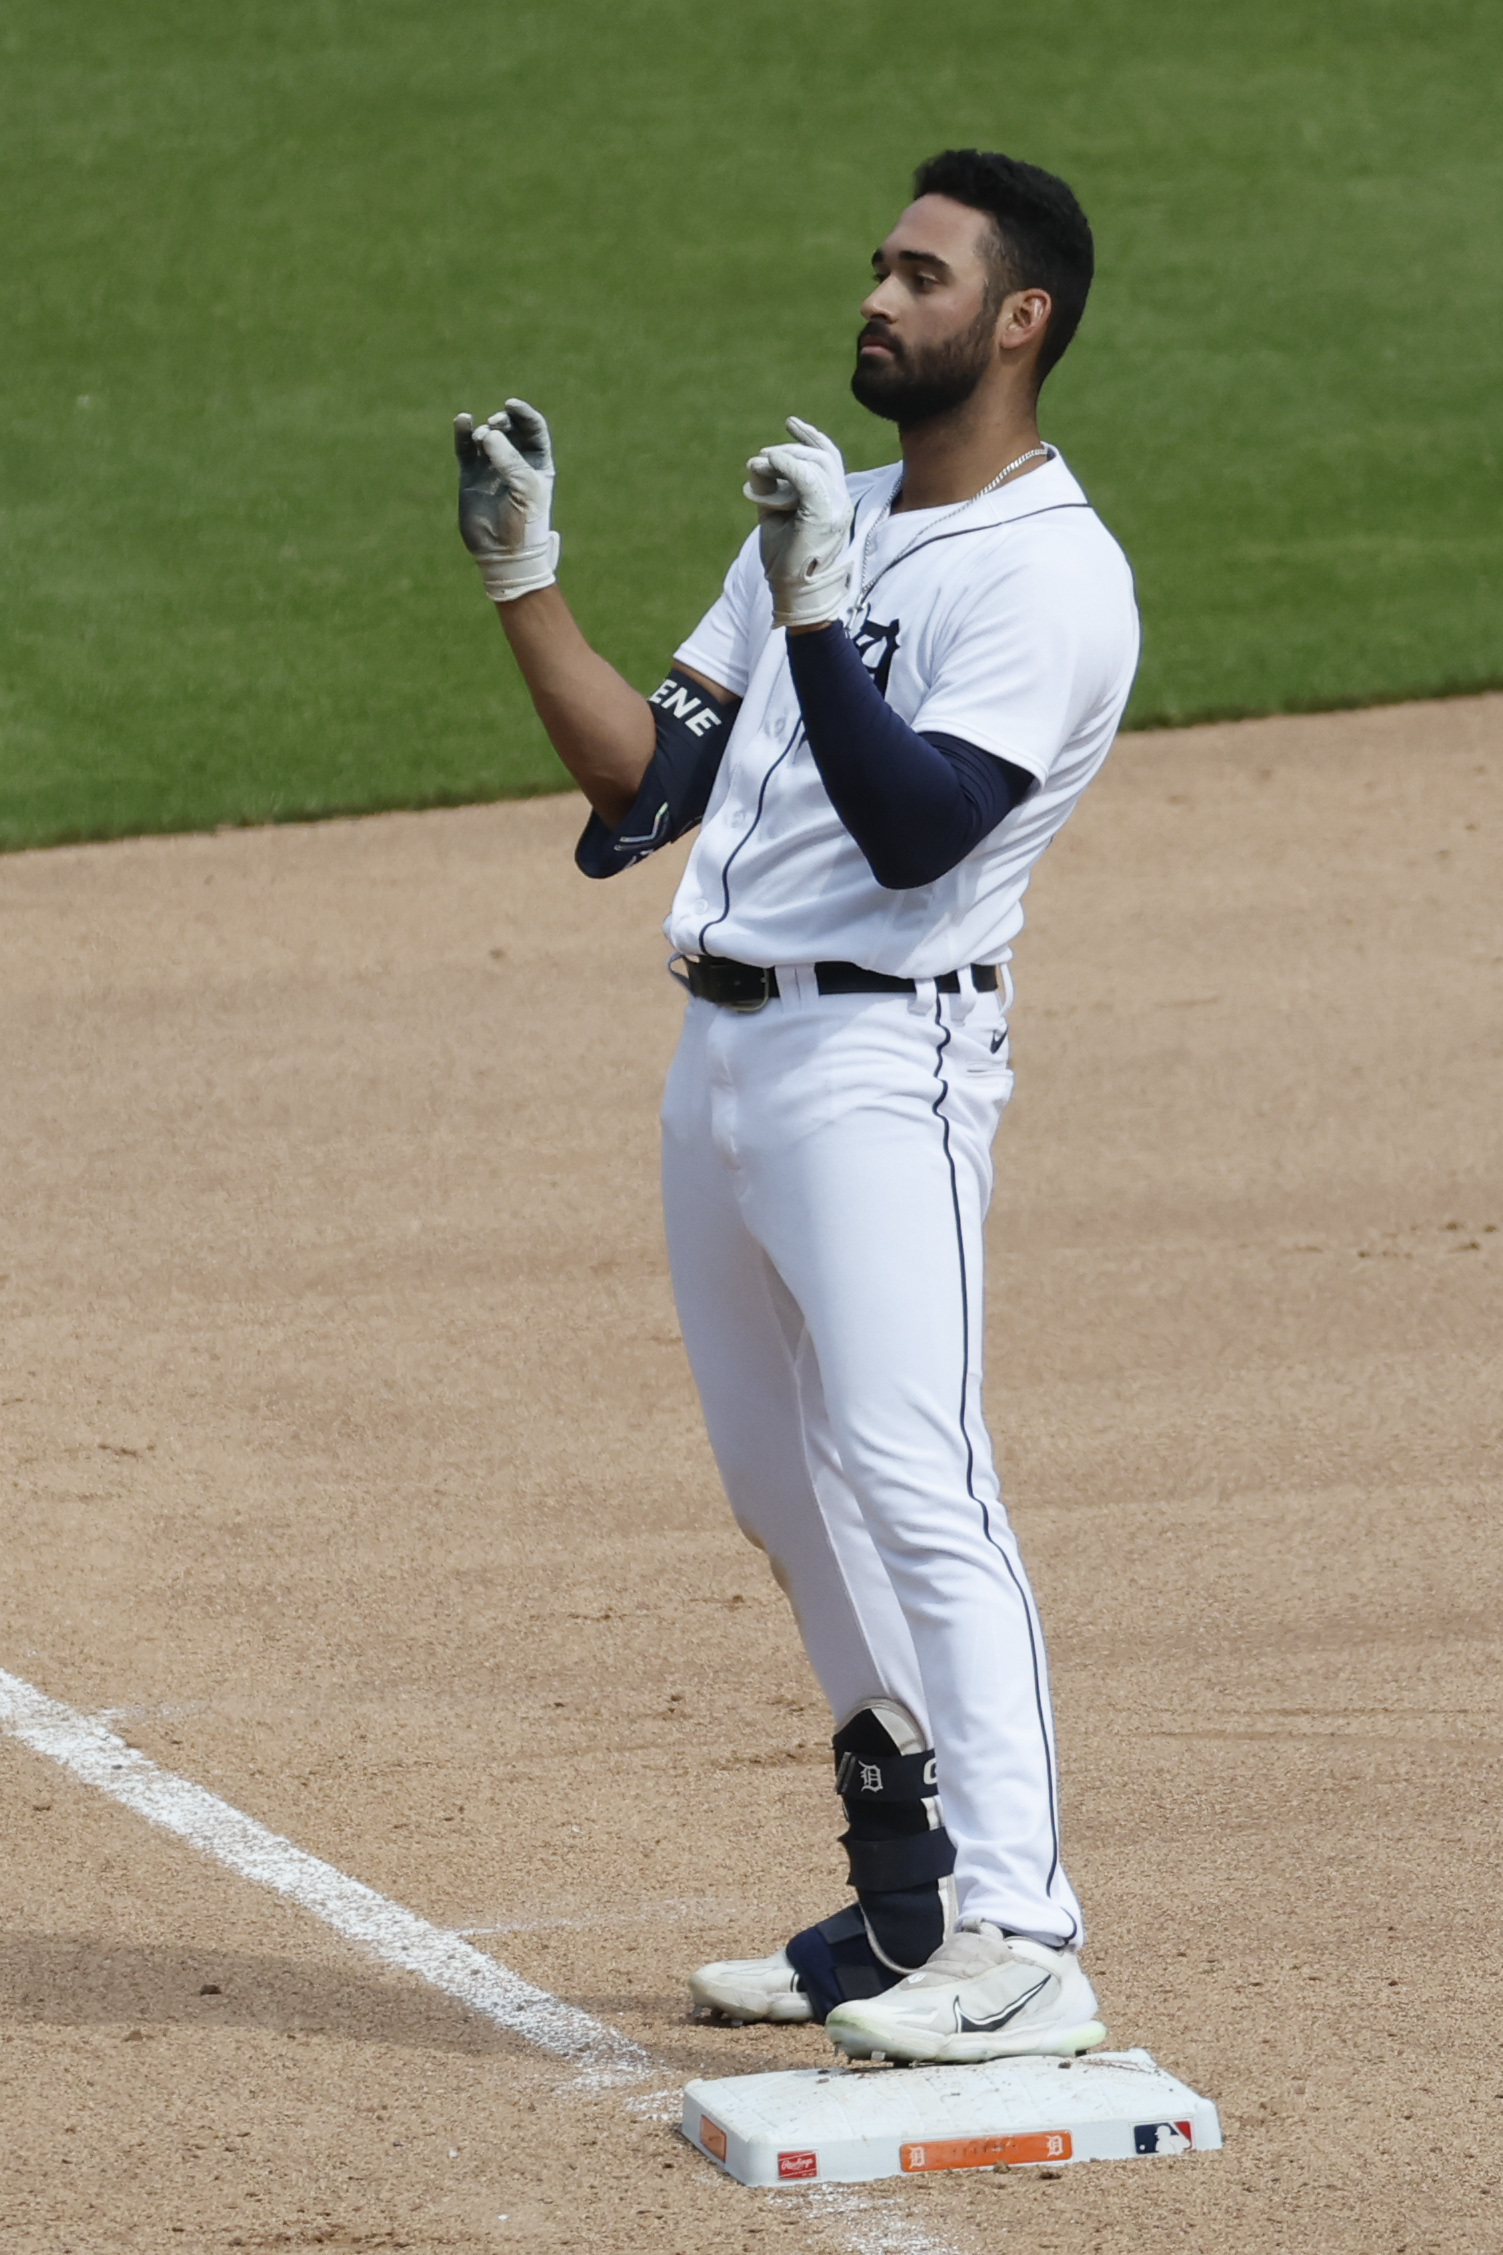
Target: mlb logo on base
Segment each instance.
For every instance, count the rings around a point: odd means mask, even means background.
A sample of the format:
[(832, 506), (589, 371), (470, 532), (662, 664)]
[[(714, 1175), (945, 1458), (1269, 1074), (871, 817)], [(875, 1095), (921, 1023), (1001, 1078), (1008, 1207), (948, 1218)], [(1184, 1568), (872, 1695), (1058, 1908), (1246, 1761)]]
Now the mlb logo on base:
[(1134, 2130), (1135, 2152), (1146, 2156), (1178, 2153), (1188, 2150), (1193, 2142), (1191, 2122), (1185, 2121), (1138, 2125)]

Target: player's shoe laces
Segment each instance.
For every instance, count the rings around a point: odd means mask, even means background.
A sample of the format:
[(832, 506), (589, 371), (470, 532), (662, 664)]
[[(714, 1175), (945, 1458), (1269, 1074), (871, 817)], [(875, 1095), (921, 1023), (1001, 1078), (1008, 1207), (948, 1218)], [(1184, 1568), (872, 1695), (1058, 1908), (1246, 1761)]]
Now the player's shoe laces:
[(922, 1967), (876, 1997), (843, 2003), (830, 2013), (825, 2024), (832, 2040), (851, 2057), (962, 2064), (1021, 2054), (1074, 2055), (1103, 2043), (1106, 2031), (1096, 2016), (1097, 1999), (1074, 1953), (1006, 1934), (986, 1921), (965, 1921)]

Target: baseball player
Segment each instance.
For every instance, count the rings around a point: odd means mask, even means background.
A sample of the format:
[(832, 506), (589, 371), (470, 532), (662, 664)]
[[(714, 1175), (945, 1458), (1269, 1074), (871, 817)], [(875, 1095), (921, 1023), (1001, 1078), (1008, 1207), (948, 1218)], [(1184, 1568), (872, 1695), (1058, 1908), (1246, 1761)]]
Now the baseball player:
[(759, 521), (659, 690), (644, 699), (586, 644), (557, 589), (551, 446), (543, 416), (518, 399), (481, 426), (459, 417), (460, 524), (545, 727), (593, 809), (576, 858), (602, 878), (698, 827), (665, 929), (689, 999), (663, 1105), (663, 1197), (673, 1288), (710, 1438), (733, 1512), (786, 1591), (836, 1725), (833, 1743), (855, 1901), (767, 1956), (705, 1965), (689, 1981), (695, 2004), (738, 2020), (819, 2021), (851, 2056), (960, 2062), (1016, 2053), (1077, 2054), (1105, 2038), (1080, 1957), (1081, 1916), (1062, 1864), (1050, 1701), (1040, 1623), (999, 1493), (981, 1402), (983, 1238), (994, 1130), (1010, 1092), (1007, 969), (1031, 869), (1107, 755), (1134, 676), (1139, 636), (1129, 567), (1035, 419), (1039, 387), (1074, 335), (1093, 273), (1092, 235), (1071, 190), (1047, 172), (1000, 155), (951, 150), (920, 167), (912, 200), (876, 253), (851, 386), (860, 404), (898, 426), (900, 461), (848, 477), (835, 444), (803, 421), (751, 459), (745, 490)]

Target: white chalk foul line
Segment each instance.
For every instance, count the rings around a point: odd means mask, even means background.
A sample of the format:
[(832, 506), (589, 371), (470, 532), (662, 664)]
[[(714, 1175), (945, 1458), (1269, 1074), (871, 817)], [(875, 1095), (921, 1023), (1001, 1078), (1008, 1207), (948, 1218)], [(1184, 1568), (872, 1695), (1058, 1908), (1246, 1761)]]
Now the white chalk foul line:
[[(292, 1900), (383, 1961), (409, 1971), (494, 2023), (580, 2068), (583, 2078), (599, 2086), (631, 2082), (652, 2070), (650, 2055), (623, 2035), (526, 1981), (452, 1931), (439, 1928), (296, 1846), (209, 1792), (156, 1764), (110, 1731), (103, 1721), (86, 1716), (0, 1669), (0, 1728), (145, 1818), (218, 1859), (230, 1869)], [(902, 2216), (882, 2212), (857, 2187), (810, 2188), (817, 2211), (840, 2218), (854, 2255), (954, 2255), (954, 2251)], [(654, 2092), (642, 2105), (673, 2095)]]
[(389, 1965), (409, 1971), (489, 2020), (548, 2052), (578, 2064), (591, 2080), (602, 2084), (632, 2080), (649, 2069), (648, 2054), (617, 2031), (523, 1979), (452, 1931), (443, 1930), (308, 1853), (206, 1790), (154, 1763), (104, 1726), (0, 1669), (0, 1728), (145, 1818), (218, 1859), (233, 1871), (295, 1902)]

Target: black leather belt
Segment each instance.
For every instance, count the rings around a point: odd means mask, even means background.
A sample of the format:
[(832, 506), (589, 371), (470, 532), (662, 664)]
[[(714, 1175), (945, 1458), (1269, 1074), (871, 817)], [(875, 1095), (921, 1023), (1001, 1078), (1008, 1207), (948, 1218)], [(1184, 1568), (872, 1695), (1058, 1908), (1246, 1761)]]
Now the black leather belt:
[[(694, 996), (733, 1010), (754, 1011), (779, 995), (776, 971), (712, 955), (682, 958), (683, 979)], [(915, 994), (915, 980), (886, 974), (844, 962), (820, 962), (813, 965), (818, 991), (823, 995), (864, 994)], [(997, 966), (981, 963), (970, 968), (976, 990), (995, 991), (998, 985)], [(953, 994), (960, 992), (960, 974), (954, 970), (937, 976), (933, 982), (938, 993)]]

